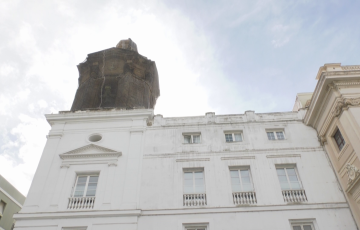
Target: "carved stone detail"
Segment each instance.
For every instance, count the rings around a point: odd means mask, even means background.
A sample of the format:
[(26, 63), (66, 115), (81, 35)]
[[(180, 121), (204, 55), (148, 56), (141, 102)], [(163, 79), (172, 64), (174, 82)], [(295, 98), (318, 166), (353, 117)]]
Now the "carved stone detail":
[(337, 102), (332, 112), (333, 116), (336, 117), (340, 115), (343, 110), (347, 110), (348, 108), (348, 106), (359, 106), (360, 104), (360, 98), (343, 98)]
[(147, 126), (152, 126), (154, 122), (154, 120), (152, 119), (148, 119), (146, 120)]
[(348, 162), (346, 166), (348, 177), (348, 186), (350, 187), (354, 182), (360, 175), (360, 171), (356, 166), (352, 165), (349, 163)]
[(319, 142), (320, 140), (321, 145), (323, 145), (327, 143), (327, 140), (325, 136), (318, 136)]

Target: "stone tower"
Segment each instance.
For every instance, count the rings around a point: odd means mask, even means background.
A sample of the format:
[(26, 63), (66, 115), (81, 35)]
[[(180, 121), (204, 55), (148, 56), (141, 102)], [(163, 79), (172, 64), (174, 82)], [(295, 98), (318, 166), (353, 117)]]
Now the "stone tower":
[(108, 108), (122, 108), (126, 109), (141, 108), (153, 109), (160, 94), (158, 75), (155, 62), (148, 59), (138, 53), (136, 44), (129, 38), (128, 40), (121, 40), (116, 47), (89, 54), (84, 62), (78, 65), (79, 76), (78, 83), (79, 85), (72, 106), (71, 111), (82, 110)]

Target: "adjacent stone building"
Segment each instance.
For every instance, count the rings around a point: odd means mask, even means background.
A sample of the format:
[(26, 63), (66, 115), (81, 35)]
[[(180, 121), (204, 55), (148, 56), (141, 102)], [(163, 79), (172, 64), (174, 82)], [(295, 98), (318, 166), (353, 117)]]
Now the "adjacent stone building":
[[(17, 230), (36, 230), (40, 229), (61, 230), (164, 230), (172, 229), (189, 230), (245, 229), (249, 230), (272, 229), (283, 230), (358, 229), (332, 166), (328, 161), (327, 154), (318, 139), (317, 130), (303, 123), (305, 110), (277, 113), (257, 113), (248, 110), (244, 114), (218, 115), (210, 111), (203, 116), (183, 117), (166, 117), (154, 114), (153, 107), (159, 94), (155, 64), (144, 59), (144, 79), (140, 81), (134, 69), (120, 68), (118, 73), (106, 72), (106, 66), (112, 66), (100, 55), (106, 56), (107, 52), (97, 52), (92, 61), (89, 54), (86, 64), (89, 72), (95, 62), (104, 70), (102, 82), (90, 74), (86, 77), (80, 68), (79, 87), (71, 110), (45, 116), (51, 127), (46, 145), (25, 203), (20, 213), (15, 215)], [(109, 50), (117, 54), (110, 60), (120, 63), (128, 52), (135, 52), (136, 46), (130, 39)], [(101, 104), (106, 90), (108, 78), (112, 78), (111, 89), (115, 99), (105, 106)], [(131, 84), (135, 82), (142, 90), (133, 90)], [(87, 90), (81, 91), (82, 84), (87, 84)], [(296, 108), (303, 107), (300, 102)], [(137, 58), (143, 58), (133, 53)], [(146, 77), (147, 70), (150, 77)]]
[[(360, 66), (343, 66), (339, 63), (333, 64), (326, 64), (320, 68), (316, 78), (318, 81), (314, 92), (310, 94), (299, 94), (295, 105), (300, 105), (293, 110), (303, 110), (304, 114), (304, 123), (316, 129), (319, 140), (328, 154), (343, 191), (350, 206), (358, 226), (360, 226), (360, 172), (358, 168), (360, 167)], [(302, 101), (306, 101), (305, 105)]]
[(3, 177), (0, 174), (0, 230), (9, 230), (13, 229), (15, 222), (13, 218), (13, 215), (19, 211), (20, 211), (25, 200), (25, 196), (24, 196), (13, 186)]

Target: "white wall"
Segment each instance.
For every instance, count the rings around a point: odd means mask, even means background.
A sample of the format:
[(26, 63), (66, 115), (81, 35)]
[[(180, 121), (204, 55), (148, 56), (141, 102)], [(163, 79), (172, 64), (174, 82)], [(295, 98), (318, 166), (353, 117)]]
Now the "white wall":
[[(14, 216), (17, 220), (16, 229), (41, 229), (41, 226), (59, 230), (63, 227), (86, 226), (90, 229), (170, 229), (181, 228), (183, 221), (207, 219), (211, 229), (238, 229), (241, 223), (248, 229), (264, 229), (268, 225), (272, 229), (290, 229), (289, 219), (315, 218), (321, 229), (356, 229), (345, 200), (337, 184), (335, 177), (323, 150), (318, 141), (315, 130), (302, 124), (301, 116), (297, 112), (262, 114), (256, 114), (252, 111), (237, 115), (216, 115), (208, 112), (205, 116), (193, 117), (164, 118), (160, 115), (153, 117), (153, 110), (105, 111), (46, 115), (52, 126), (42, 157), (27, 199), (21, 213)], [(67, 204), (77, 173), (98, 172), (99, 178), (94, 209), (83, 211), (67, 209)], [(229, 166), (240, 166), (245, 164), (250, 167), (258, 203), (250, 206), (237, 206), (233, 205), (229, 171)], [(293, 164), (297, 166), (300, 178), (307, 195), (308, 202), (303, 204), (288, 204), (284, 202), (275, 168), (275, 164)], [(183, 207), (183, 168), (204, 167), (207, 201), (207, 207)], [(90, 157), (71, 160), (62, 160), (59, 155), (90, 144), (87, 139), (93, 133), (100, 133), (103, 139), (95, 144), (123, 154), (116, 159), (116, 164), (109, 164), (115, 160), (107, 157)], [(268, 141), (265, 129), (284, 129), (287, 140)], [(183, 134), (187, 132), (201, 132), (202, 140), (201, 144), (183, 144)], [(225, 143), (224, 131), (242, 131), (244, 140), (239, 143)], [(79, 151), (79, 155), (87, 153)]]

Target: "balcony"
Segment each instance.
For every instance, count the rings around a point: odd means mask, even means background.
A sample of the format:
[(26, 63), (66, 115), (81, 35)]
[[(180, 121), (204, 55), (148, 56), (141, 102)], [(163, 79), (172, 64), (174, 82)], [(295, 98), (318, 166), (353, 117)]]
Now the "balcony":
[(202, 206), (207, 205), (207, 203), (206, 194), (204, 193), (202, 194), (184, 194), (183, 197), (183, 206)]
[(256, 194), (255, 192), (233, 192), (232, 197), (233, 195), (233, 201), (235, 205), (244, 205), (255, 204), (257, 203)]
[(307, 202), (307, 198), (306, 195), (305, 190), (301, 189), (299, 190), (283, 190), (282, 192), (284, 201), (288, 203), (294, 203)]
[(67, 209), (74, 210), (80, 210), (89, 209), (93, 209), (95, 201), (95, 197), (70, 197), (69, 200)]

